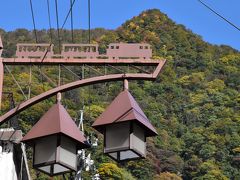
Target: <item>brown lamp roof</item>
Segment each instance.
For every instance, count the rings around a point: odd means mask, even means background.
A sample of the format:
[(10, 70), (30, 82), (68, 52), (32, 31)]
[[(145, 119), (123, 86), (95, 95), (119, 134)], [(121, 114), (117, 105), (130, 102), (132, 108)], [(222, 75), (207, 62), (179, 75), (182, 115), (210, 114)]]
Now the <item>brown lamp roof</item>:
[(61, 133), (80, 143), (79, 146), (84, 147), (89, 147), (89, 144), (88, 144), (86, 139), (76, 125), (66, 110), (61, 104), (59, 101), (58, 103), (52, 106), (41, 118), (32, 128), (24, 137), (22, 141), (32, 143), (30, 142), (35, 140), (35, 139), (47, 136)]
[(93, 124), (92, 126), (100, 132), (103, 133), (103, 128), (108, 124), (117, 123), (127, 121), (136, 121), (140, 123), (141, 125), (145, 127), (147, 136), (153, 136), (157, 135), (157, 132), (150, 122), (133, 97), (128, 90), (124, 90), (119, 94), (107, 108)]

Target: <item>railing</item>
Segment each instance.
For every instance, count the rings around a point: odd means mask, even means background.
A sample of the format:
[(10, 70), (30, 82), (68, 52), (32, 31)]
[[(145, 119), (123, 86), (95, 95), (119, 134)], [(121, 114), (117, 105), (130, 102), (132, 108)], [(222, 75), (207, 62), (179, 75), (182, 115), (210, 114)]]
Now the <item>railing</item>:
[(54, 52), (53, 51), (53, 45), (49, 44), (17, 44), (16, 56), (19, 58), (40, 58), (49, 57), (53, 56)]
[(152, 55), (152, 50), (150, 44), (138, 43), (111, 43), (108, 47), (105, 54), (99, 54), (99, 46), (96, 44), (62, 44), (62, 50), (60, 54), (54, 54), (53, 45), (49, 44), (17, 44), (17, 49), (16, 54), (17, 58), (33, 58), (37, 59), (42, 58), (54, 58), (59, 57), (57, 58), (72, 59), (103, 59), (101, 58), (108, 59), (139, 59), (146, 60), (151, 59)]
[(62, 47), (62, 51), (61, 55), (65, 58), (97, 58), (99, 55), (98, 49), (98, 45), (92, 44), (63, 44)]

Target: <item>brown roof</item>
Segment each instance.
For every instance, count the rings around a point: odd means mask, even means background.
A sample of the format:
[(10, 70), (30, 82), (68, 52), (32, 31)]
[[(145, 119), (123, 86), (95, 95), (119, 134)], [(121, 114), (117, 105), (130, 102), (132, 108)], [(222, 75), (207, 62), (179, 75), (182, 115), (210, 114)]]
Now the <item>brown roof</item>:
[(102, 133), (105, 125), (115, 123), (126, 121), (130, 121), (133, 120), (138, 122), (143, 126), (145, 127), (147, 136), (152, 136), (157, 135), (157, 132), (150, 122), (133, 97), (128, 90), (125, 90), (119, 94), (107, 108), (93, 124), (92, 126), (96, 129)]
[(67, 136), (81, 144), (82, 147), (89, 147), (89, 144), (88, 144), (86, 139), (76, 125), (66, 110), (61, 104), (62, 103), (58, 103), (54, 105), (42, 116), (42, 117), (32, 128), (24, 137), (22, 141), (26, 142), (30, 142), (36, 139), (37, 138), (43, 137), (56, 134), (61, 133)]

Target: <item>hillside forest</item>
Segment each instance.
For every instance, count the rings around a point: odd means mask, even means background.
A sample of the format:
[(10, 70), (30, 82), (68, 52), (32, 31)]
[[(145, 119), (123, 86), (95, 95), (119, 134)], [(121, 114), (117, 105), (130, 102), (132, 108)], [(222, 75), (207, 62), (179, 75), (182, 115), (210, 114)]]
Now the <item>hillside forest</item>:
[[(151, 179), (162, 180), (225, 180), (229, 179), (234, 180), (240, 180), (240, 55), (239, 51), (224, 45), (218, 46), (204, 42), (202, 38), (183, 26), (174, 22), (157, 9), (143, 11), (140, 15), (127, 21), (115, 30), (108, 30), (100, 28), (90, 30), (92, 42), (100, 44), (100, 51), (105, 52), (107, 43), (116, 42), (125, 42), (132, 43), (145, 42), (151, 44), (153, 50), (154, 58), (167, 60), (165, 67), (156, 81), (129, 81), (130, 91), (140, 105), (151, 122), (156, 128), (159, 135), (147, 140), (147, 159), (131, 161), (118, 164), (102, 153), (103, 137), (91, 128), (91, 124), (103, 112), (106, 107), (122, 90), (122, 82), (109, 82), (104, 84), (97, 84), (63, 93), (63, 104), (73, 118), (78, 118), (80, 109), (84, 106), (85, 129), (87, 133), (95, 133), (100, 139), (98, 147), (91, 150), (94, 161), (102, 179), (127, 180), (147, 180)], [(8, 33), (1, 28), (0, 33), (2, 37), (4, 46), (3, 57), (13, 57), (16, 50), (16, 43), (34, 43), (34, 32), (24, 29), (17, 29)], [(16, 117), (19, 123), (19, 127), (25, 135), (39, 119), (55, 102), (55, 98), (50, 98), (24, 111)], [(32, 78), (33, 84), (31, 85), (32, 97), (52, 88), (53, 85), (40, 76), (37, 72), (38, 67), (34, 67), (36, 71)], [(25, 99), (12, 79), (10, 74), (6, 72), (4, 82), (4, 92), (12, 92), (15, 106)], [(25, 87), (28, 82), (28, 67), (22, 66), (15, 66), (10, 68), (17, 81), (22, 82), (23, 90), (27, 91)], [(87, 43), (88, 31), (75, 29), (74, 34), (74, 43)], [(49, 30), (37, 30), (38, 39), (40, 43), (50, 43)], [(4, 95), (1, 115), (13, 107), (7, 95)], [(61, 42), (71, 42), (71, 30), (61, 30)], [(42, 67), (43, 71), (48, 72), (53, 78), (58, 76), (56, 67)], [(32, 179), (50, 179), (48, 177), (31, 169)], [(72, 82), (73, 78), (67, 71), (63, 72), (63, 82)], [(57, 50), (58, 43), (56, 29), (52, 29), (53, 33), (53, 41)], [(31, 166), (32, 151), (28, 148), (29, 165)], [(90, 179), (90, 173), (84, 171), (84, 179)], [(75, 72), (82, 72), (76, 67), (72, 67)], [(63, 177), (55, 177), (56, 180)], [(1, 126), (6, 127), (8, 123)]]

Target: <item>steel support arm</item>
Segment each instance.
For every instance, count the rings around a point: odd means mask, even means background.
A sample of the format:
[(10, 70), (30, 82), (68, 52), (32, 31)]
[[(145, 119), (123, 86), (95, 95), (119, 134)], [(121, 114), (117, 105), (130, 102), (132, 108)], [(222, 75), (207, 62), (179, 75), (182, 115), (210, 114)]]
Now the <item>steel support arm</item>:
[(60, 86), (45, 92), (26, 101), (20, 104), (15, 108), (9, 111), (5, 114), (0, 117), (0, 125), (8, 121), (12, 117), (21, 112), (29, 107), (30, 107), (37, 103), (57, 94), (59, 92), (63, 92), (67, 91), (84, 86), (94, 84), (112, 81), (123, 81), (124, 79), (131, 80), (155, 80), (160, 72), (166, 61), (164, 60), (160, 61), (156, 69), (153, 74), (117, 74), (107, 75), (89, 78), (80, 80)]

